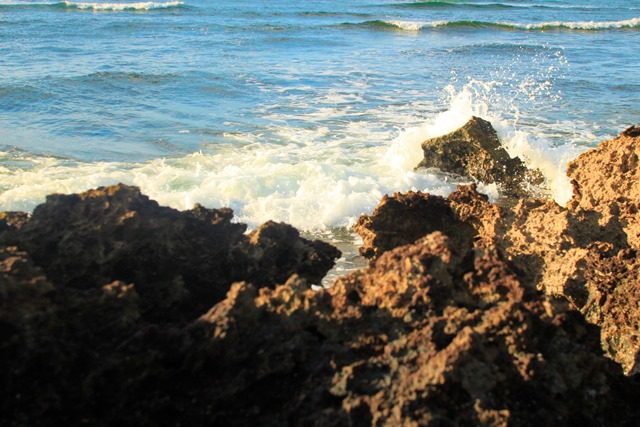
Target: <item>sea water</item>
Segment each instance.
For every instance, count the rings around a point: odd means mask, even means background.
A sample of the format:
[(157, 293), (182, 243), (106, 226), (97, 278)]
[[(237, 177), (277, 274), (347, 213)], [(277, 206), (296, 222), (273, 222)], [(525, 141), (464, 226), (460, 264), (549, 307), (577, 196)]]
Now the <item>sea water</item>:
[[(193, 0), (157, 2), (97, 2), (0, 0), (0, 210), (31, 210), (50, 193), (71, 193), (120, 182), (136, 185), (157, 202), (186, 210), (198, 202), (208, 207), (230, 206), (238, 219), (254, 227), (269, 219), (288, 222), (310, 234), (336, 243), (348, 254), (339, 267), (342, 272), (362, 263), (355, 257), (357, 240), (350, 228), (360, 214), (371, 212), (384, 194), (414, 189), (447, 196), (460, 181), (437, 171), (414, 171), (422, 156), (420, 144), (424, 139), (454, 130), (475, 114), (492, 121), (509, 153), (544, 171), (551, 197), (564, 204), (572, 193), (564, 169), (573, 157), (640, 121), (640, 0), (573, 0), (447, 1), (317, 0), (299, 1)], [(496, 198), (497, 187), (480, 185), (481, 190)]]

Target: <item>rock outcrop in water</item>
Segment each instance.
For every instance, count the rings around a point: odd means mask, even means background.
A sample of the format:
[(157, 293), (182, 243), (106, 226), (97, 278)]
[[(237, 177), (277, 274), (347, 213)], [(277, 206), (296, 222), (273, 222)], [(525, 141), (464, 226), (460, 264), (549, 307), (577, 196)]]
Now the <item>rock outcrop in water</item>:
[(532, 194), (531, 188), (542, 184), (544, 180), (540, 171), (528, 169), (518, 157), (512, 158), (502, 146), (496, 132), (489, 121), (473, 116), (464, 126), (457, 130), (448, 134), (426, 140), (421, 144), (424, 154), (424, 159), (418, 164), (417, 168), (435, 168), (442, 171), (474, 179), (484, 183), (497, 183), (505, 196), (511, 198), (526, 197)]
[[(638, 293), (637, 182), (616, 183), (616, 177), (636, 179), (639, 138), (632, 132), (580, 157), (570, 168), (577, 194), (566, 209), (546, 200), (523, 200), (511, 207), (494, 205), (473, 186), (463, 186), (447, 198), (415, 192), (385, 197), (374, 214), (357, 222), (371, 266), (340, 278), (329, 289), (312, 290), (339, 252), (327, 244), (301, 239), (293, 227), (270, 222), (246, 236), (244, 225), (233, 223), (231, 210), (197, 207), (184, 213), (159, 206), (132, 187), (115, 186), (69, 196), (52, 196), (29, 217), (19, 213), (0, 214), (0, 420), (3, 425), (111, 425), (346, 426), (352, 425), (489, 426), (637, 426), (640, 386), (637, 371)], [(607, 162), (601, 181), (609, 190), (597, 188), (593, 162)]]

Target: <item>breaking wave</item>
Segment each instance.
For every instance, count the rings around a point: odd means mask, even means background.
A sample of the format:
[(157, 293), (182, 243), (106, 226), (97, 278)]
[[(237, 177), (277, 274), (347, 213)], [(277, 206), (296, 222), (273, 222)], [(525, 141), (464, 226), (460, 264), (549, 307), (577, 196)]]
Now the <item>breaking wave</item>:
[(173, 8), (181, 7), (184, 3), (179, 1), (175, 1), (162, 3), (150, 2), (122, 3), (113, 3), (73, 2), (65, 1), (61, 3), (66, 7), (81, 10), (108, 11), (124, 11), (129, 10), (142, 11)]
[(83, 10), (100, 11), (144, 11), (177, 8), (181, 7), (185, 4), (181, 1), (161, 2), (143, 2), (121, 3), (78, 2), (66, 1), (61, 2), (45, 3), (17, 2), (1, 3), (0, 8), (21, 8), (36, 9), (57, 8)]
[(471, 8), (494, 9), (560, 9), (583, 10), (594, 10), (600, 6), (572, 5), (546, 4), (533, 4), (506, 2), (482, 2), (472, 3), (452, 1), (417, 1), (415, 2), (399, 3), (392, 5), (392, 7), (417, 9), (444, 8)]
[(509, 30), (523, 30), (527, 31), (538, 30), (573, 30), (592, 31), (622, 29), (640, 29), (640, 17), (636, 17), (631, 19), (618, 21), (584, 21), (568, 22), (554, 21), (534, 23), (485, 22), (485, 21), (464, 20), (452, 21), (445, 20), (431, 21), (413, 21), (391, 20), (387, 21), (380, 20), (368, 21), (358, 24), (345, 24), (372, 28), (401, 30), (405, 31), (416, 32), (427, 29), (446, 28), (495, 28)]

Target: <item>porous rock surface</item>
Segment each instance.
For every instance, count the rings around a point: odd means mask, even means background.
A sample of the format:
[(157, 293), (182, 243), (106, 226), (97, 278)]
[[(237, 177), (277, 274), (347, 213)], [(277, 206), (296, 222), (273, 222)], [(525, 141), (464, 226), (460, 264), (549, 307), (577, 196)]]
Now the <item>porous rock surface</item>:
[[(325, 242), (305, 240), (290, 225), (268, 222), (245, 236), (246, 225), (233, 222), (231, 209), (207, 209), (197, 205), (190, 211), (180, 212), (157, 204), (134, 187), (116, 185), (73, 195), (52, 195), (30, 215), (17, 212), (0, 213), (0, 366), (0, 424), (4, 426), (67, 425), (181, 425), (182, 408), (192, 405), (193, 396), (214, 379), (201, 377), (208, 362), (209, 340), (192, 324), (214, 304), (224, 299), (235, 280), (249, 280), (255, 288), (275, 287), (293, 275), (311, 283), (318, 283), (341, 253)], [(175, 405), (164, 407), (169, 396), (176, 396)], [(192, 390), (189, 381), (201, 384)], [(209, 401), (199, 409), (207, 411)]]
[(386, 252), (370, 267), (337, 280), (331, 288), (313, 292), (305, 279), (293, 274), (285, 284), (259, 288), (247, 282), (233, 283), (226, 297), (192, 323), (157, 324), (146, 320), (141, 311), (145, 297), (136, 293), (135, 286), (118, 281), (90, 289), (68, 288), (51, 283), (25, 252), (11, 246), (0, 251), (0, 324), (7, 339), (2, 343), (1, 404), (3, 425), (149, 425), (302, 426), (397, 425), (524, 426), (542, 425), (633, 426), (637, 420), (638, 385), (601, 353), (597, 331), (564, 305), (523, 285), (495, 248), (461, 250), (437, 231), (412, 244)]
[[(268, 223), (246, 236), (244, 226), (231, 222), (231, 211), (197, 208), (183, 213), (158, 206), (132, 187), (114, 186), (71, 196), (53, 196), (29, 218), (12, 212), (0, 219), (0, 424), (10, 426), (87, 425), (298, 426), (636, 426), (640, 415), (640, 376), (626, 376), (637, 368), (638, 249), (629, 237), (633, 216), (622, 222), (613, 208), (561, 207), (547, 200), (522, 200), (511, 208), (492, 204), (472, 186), (463, 186), (446, 199), (415, 192), (387, 197), (374, 215), (359, 220), (371, 266), (338, 279), (329, 289), (311, 290), (339, 253), (327, 244), (303, 240), (289, 225)], [(583, 197), (590, 191), (583, 183), (579, 188)], [(626, 143), (638, 143), (633, 135)]]
[(532, 187), (541, 185), (544, 180), (540, 171), (528, 169), (519, 157), (512, 158), (502, 146), (496, 132), (489, 121), (473, 116), (464, 126), (448, 134), (428, 139), (421, 144), (424, 156), (416, 168), (435, 168), (441, 171), (471, 178), (484, 183), (497, 183), (505, 197), (525, 197), (531, 195)]
[[(568, 172), (575, 189), (573, 199), (564, 207), (544, 199), (521, 199), (511, 207), (493, 204), (473, 186), (461, 186), (446, 199), (419, 193), (396, 194), (381, 203), (372, 215), (365, 215), (360, 218), (356, 229), (363, 238), (364, 246), (361, 253), (372, 258), (394, 246), (394, 241), (412, 242), (421, 236), (415, 231), (386, 239), (403, 217), (422, 219), (415, 229), (427, 232), (445, 229), (425, 213), (430, 209), (424, 205), (436, 204), (440, 210), (450, 209), (453, 213), (447, 223), (447, 229), (454, 229), (456, 233), (473, 228), (466, 240), (481, 248), (495, 245), (522, 277), (525, 285), (544, 290), (548, 294), (566, 298), (593, 323), (601, 327), (602, 346), (608, 355), (621, 364), (627, 374), (636, 374), (640, 368), (640, 306), (638, 260), (640, 225), (640, 173), (638, 167), (638, 155), (640, 151), (640, 137), (633, 127), (616, 139), (601, 144), (599, 148), (586, 153), (570, 164)], [(393, 205), (393, 221), (388, 221), (391, 211)]]

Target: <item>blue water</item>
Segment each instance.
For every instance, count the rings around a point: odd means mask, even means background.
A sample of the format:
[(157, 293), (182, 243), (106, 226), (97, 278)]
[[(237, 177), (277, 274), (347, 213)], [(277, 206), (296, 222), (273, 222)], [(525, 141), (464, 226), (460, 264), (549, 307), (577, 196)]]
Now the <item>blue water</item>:
[[(475, 113), (492, 120), (510, 153), (521, 156), (546, 174), (549, 194), (562, 204), (571, 192), (563, 171), (569, 159), (640, 121), (640, 0), (602, 2), (594, 0), (428, 1), (418, 2), (373, 0), (303, 1), (185, 0), (181, 2), (131, 3), (85, 3), (0, 0), (0, 210), (30, 210), (52, 192), (74, 192), (117, 182), (136, 184), (157, 201), (183, 210), (198, 202), (210, 207), (232, 206), (239, 219), (253, 225), (269, 219), (286, 221), (304, 229), (336, 238), (363, 212), (371, 212), (383, 194), (414, 189), (445, 195), (453, 189), (456, 181), (435, 171), (412, 171), (420, 159), (419, 143), (425, 138), (453, 130)], [(496, 198), (498, 189), (487, 185), (482, 188)]]

